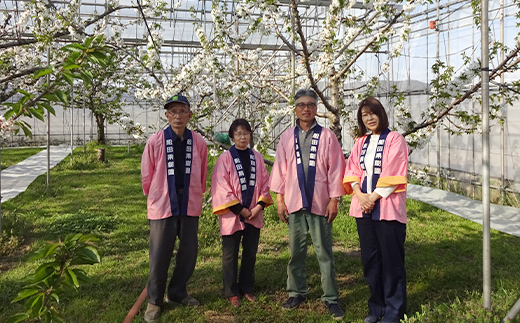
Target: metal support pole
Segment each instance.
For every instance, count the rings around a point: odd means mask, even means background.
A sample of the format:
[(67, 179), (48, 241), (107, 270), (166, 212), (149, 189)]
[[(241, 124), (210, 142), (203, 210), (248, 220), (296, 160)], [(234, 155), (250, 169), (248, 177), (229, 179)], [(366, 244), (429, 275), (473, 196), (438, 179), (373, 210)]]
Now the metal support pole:
[(74, 129), (73, 131), (74, 123), (74, 115), (73, 110), (74, 112), (72, 105), (70, 108), (69, 106), (71, 113), (71, 148), (71, 166), (73, 162), (73, 149), (74, 145), (73, 144), (74, 140), (73, 135), (74, 137)]
[[(295, 92), (296, 91), (295, 86), (295, 64), (296, 57), (295, 59), (295, 54), (292, 50), (291, 53), (291, 82), (292, 98), (294, 98)], [(292, 45), (294, 49), (295, 47), (295, 18), (293, 12), (293, 10), (290, 10), (291, 18), (291, 23)], [(291, 115), (291, 125), (295, 127), (296, 122), (295, 115), (293, 112)]]
[[(2, 236), (2, 212), (1, 205), (2, 201), (1, 190), (1, 173), (2, 171), (1, 166), (0, 167), (0, 239)], [(2, 143), (3, 139), (0, 138), (0, 165), (1, 165), (1, 157)]]
[[(441, 146), (440, 148), (441, 143), (440, 124), (438, 124), (437, 127), (437, 188), (441, 188)], [(439, 50), (440, 42), (440, 29), (438, 25), (440, 20), (439, 3), (439, 1), (437, 1), (437, 5), (436, 36), (437, 34), (436, 43), (436, 60), (438, 61), (440, 58), (440, 48)]]
[[(50, 120), (51, 114), (48, 110), (47, 115), (47, 162), (46, 183), (46, 190), (49, 191), (50, 185), (50, 140), (51, 142), (50, 136), (50, 132), (51, 124)], [(48, 48), (47, 53), (48, 66), (49, 64), (50, 66), (50, 51)], [(48, 77), (48, 83), (50, 79), (48, 74), (47, 79)]]
[(488, 0), (481, 0), (481, 48), (482, 100), (482, 182), (483, 222), (483, 307), (486, 309), (491, 309), (491, 268), (490, 245), (490, 147), (489, 111), (489, 53)]
[(500, 322), (502, 323), (507, 323), (515, 319), (515, 318), (520, 311), (520, 299), (518, 299), (518, 300), (515, 304), (507, 314), (505, 318)]
[[(501, 204), (505, 205), (505, 148), (505, 133), (504, 128), (505, 118), (501, 123), (501, 182)], [(504, 34), (504, 0), (500, 0), (500, 35), (501, 43), (503, 44), (505, 43)], [(504, 51), (503, 48), (500, 52), (500, 61), (504, 61)], [(504, 77), (504, 73), (502, 73), (501, 78), (501, 84), (504, 84), (505, 80)], [(504, 101), (502, 98), (502, 104)]]

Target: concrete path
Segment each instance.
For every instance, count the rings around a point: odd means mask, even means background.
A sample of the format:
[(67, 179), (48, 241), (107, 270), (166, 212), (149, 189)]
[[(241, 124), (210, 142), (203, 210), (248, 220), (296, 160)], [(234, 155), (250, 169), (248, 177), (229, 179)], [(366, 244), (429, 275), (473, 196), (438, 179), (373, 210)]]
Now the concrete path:
[[(482, 224), (482, 202), (465, 197), (461, 195), (434, 188), (426, 187), (417, 185), (409, 184), (407, 191), (407, 198), (418, 200), (480, 224)], [(22, 192), (40, 175), (45, 173), (47, 168), (47, 150), (44, 150), (39, 153), (30, 157), (18, 164), (10, 167), (1, 172), (1, 201), (4, 202), (15, 197)], [(502, 232), (520, 237), (520, 209), (506, 206), (502, 206), (491, 204), (491, 228), (495, 229)], [(60, 146), (58, 147), (51, 147), (51, 168), (55, 166), (68, 155), (70, 154), (70, 146)]]
[[(417, 185), (409, 184), (407, 190), (407, 198), (421, 201), (453, 214), (463, 217), (477, 223), (482, 224), (482, 202), (465, 197), (461, 195), (434, 188), (426, 187)], [(520, 208), (491, 204), (490, 209), (490, 221), (491, 228), (502, 232), (520, 237)]]
[[(15, 165), (13, 165), (1, 171), (1, 201), (2, 203), (17, 196), (19, 194), (25, 191), (28, 186), (39, 176), (46, 173), (47, 169), (47, 149), (46, 149), (34, 155)], [(70, 146), (50, 146), (50, 167), (53, 167), (63, 160), (66, 156), (70, 154), (71, 149)]]

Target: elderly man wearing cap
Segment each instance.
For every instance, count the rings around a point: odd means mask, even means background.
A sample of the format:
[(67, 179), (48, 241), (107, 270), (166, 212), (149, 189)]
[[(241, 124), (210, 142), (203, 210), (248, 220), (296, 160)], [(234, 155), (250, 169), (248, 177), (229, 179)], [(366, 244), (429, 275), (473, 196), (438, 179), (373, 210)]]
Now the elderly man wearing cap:
[[(156, 322), (160, 317), (165, 291), (167, 295), (166, 301), (178, 303), (189, 306), (196, 306), (200, 303), (186, 292), (186, 283), (194, 271), (198, 249), (198, 225), (202, 207), (202, 195), (206, 188), (207, 160), (207, 145), (200, 135), (186, 128), (192, 114), (189, 101), (185, 96), (175, 95), (168, 100), (164, 106), (166, 110), (165, 115), (170, 124), (167, 128), (152, 135), (147, 142), (142, 157), (141, 170), (143, 191), (147, 198), (147, 213), (150, 225), (149, 258), (148, 305), (144, 318), (146, 322)], [(166, 290), (167, 274), (177, 236), (180, 240), (172, 277)]]

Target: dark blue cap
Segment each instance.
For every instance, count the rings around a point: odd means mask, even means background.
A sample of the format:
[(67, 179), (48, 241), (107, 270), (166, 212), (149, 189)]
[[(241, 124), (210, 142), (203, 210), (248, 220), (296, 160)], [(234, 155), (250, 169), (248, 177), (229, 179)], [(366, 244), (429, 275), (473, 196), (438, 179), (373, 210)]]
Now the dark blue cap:
[(189, 108), (190, 104), (188, 100), (185, 96), (180, 95), (176, 95), (171, 97), (167, 100), (167, 101), (164, 106), (165, 109), (167, 109), (169, 104), (176, 102), (182, 103), (187, 105)]

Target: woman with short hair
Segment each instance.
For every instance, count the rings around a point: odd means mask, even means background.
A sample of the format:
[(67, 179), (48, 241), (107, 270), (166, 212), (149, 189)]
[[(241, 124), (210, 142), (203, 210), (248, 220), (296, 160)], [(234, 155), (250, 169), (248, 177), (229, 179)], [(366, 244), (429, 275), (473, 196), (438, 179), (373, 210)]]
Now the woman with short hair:
[[(273, 203), (268, 186), (269, 175), (265, 167), (262, 155), (248, 147), (252, 132), (250, 124), (244, 119), (237, 119), (230, 125), (229, 134), (234, 144), (230, 149), (220, 155), (214, 167), (211, 186), (213, 209), (213, 213), (219, 215), (219, 224), (223, 247), (222, 271), (225, 296), (234, 307), (240, 307), (240, 294), (250, 301), (256, 301), (257, 297), (253, 294), (254, 284), (254, 271), (259, 240), (260, 230), (263, 226), (263, 209)], [(238, 255), (240, 244), (242, 242), (242, 258), (240, 272), (238, 273)]]

